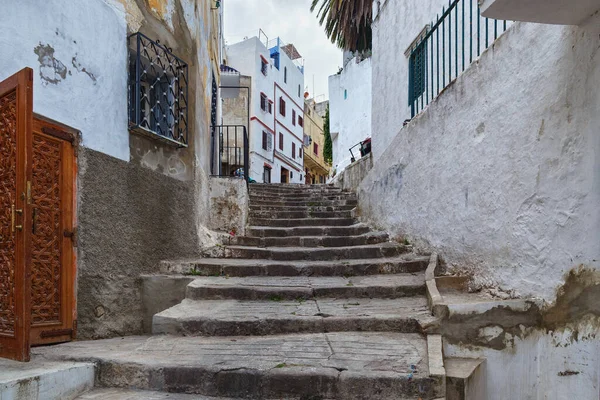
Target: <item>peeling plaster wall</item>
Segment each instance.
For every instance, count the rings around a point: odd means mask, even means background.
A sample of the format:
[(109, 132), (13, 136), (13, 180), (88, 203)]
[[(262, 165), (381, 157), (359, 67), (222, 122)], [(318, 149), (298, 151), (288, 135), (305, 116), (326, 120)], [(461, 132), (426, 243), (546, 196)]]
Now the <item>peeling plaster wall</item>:
[(228, 177), (224, 178), (216, 177), (210, 177), (210, 212), (214, 217), (211, 219), (210, 228), (216, 231), (227, 233), (234, 231), (236, 236), (244, 236), (248, 217), (249, 196), (246, 182), (242, 179)]
[[(579, 265), (597, 269), (600, 265), (600, 109), (600, 14), (596, 14), (580, 27), (554, 26), (523, 23), (516, 23), (420, 115), (400, 131), (375, 160), (375, 165), (359, 189), (361, 213), (368, 221), (399, 236), (407, 236), (416, 244), (436, 250), (443, 255), (450, 268), (471, 271), (479, 284), (499, 287), (516, 295), (533, 295), (552, 302), (565, 272)], [(385, 110), (386, 97), (375, 89), (374, 108)], [(389, 1), (383, 13), (391, 10), (392, 5)], [(393, 116), (394, 108), (385, 111)], [(374, 64), (384, 60), (374, 58)]]
[(26, 0), (15, 2), (8, 0), (0, 1), (0, 81), (25, 67), (31, 67), (34, 71), (34, 112), (81, 130), (84, 146), (123, 160), (129, 160), (129, 134), (127, 128), (127, 71), (126, 26), (109, 6), (98, 0), (81, 0), (76, 7), (71, 0), (56, 0), (42, 1)]
[[(350, 148), (371, 135), (372, 81), (372, 60), (369, 58), (357, 64), (355, 57), (346, 64), (340, 75), (333, 75), (329, 77), (330, 127), (332, 142), (333, 157), (332, 164), (338, 174), (351, 164)], [(356, 158), (360, 157), (359, 147), (353, 149)]]

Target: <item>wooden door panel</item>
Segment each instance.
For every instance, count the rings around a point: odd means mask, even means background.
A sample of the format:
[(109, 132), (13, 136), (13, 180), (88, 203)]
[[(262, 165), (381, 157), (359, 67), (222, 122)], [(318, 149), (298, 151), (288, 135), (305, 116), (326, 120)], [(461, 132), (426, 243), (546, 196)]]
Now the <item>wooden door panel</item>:
[(73, 230), (72, 204), (73, 200), (73, 148), (72, 141), (66, 140), (71, 136), (58, 126), (36, 118), (34, 122), (33, 137), (32, 208), (32, 265), (31, 278), (32, 294), (31, 337), (32, 345), (55, 343), (71, 340), (73, 336), (73, 264), (72, 238), (67, 234)]
[(31, 225), (30, 216), (31, 211), (27, 188), (27, 183), (31, 177), (31, 143), (33, 112), (33, 70), (26, 68), (0, 83), (0, 246), (0, 356), (21, 361), (29, 361), (30, 333), (30, 275), (29, 271), (30, 251), (29, 245)]

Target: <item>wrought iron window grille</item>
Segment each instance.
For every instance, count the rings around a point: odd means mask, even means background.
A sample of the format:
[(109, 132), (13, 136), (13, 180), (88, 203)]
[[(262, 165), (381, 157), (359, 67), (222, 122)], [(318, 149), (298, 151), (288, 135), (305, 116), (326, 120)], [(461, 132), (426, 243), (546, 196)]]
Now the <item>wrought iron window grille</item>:
[(159, 40), (154, 41), (139, 32), (128, 36), (129, 58), (129, 70), (128, 101), (129, 123), (131, 130), (156, 138), (179, 147), (187, 147), (188, 143), (188, 67), (186, 63), (172, 53), (172, 49), (161, 44)]

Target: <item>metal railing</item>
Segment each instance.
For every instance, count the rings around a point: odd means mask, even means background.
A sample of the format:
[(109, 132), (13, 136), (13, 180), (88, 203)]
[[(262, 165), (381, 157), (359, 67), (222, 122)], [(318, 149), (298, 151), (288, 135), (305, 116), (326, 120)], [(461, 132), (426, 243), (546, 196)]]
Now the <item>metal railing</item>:
[(129, 58), (129, 94), (128, 98), (129, 124), (132, 129), (156, 136), (179, 147), (186, 147), (188, 143), (188, 65), (172, 53), (170, 48), (160, 44), (158, 40), (154, 41), (139, 32), (128, 36)]
[(359, 150), (360, 154), (359, 160), (360, 159), (367, 155), (371, 152), (371, 139), (369, 138), (356, 144), (349, 149), (349, 151), (351, 155), (351, 163), (353, 163), (357, 160), (353, 151), (356, 147), (360, 146)]
[(443, 7), (441, 16), (436, 16), (436, 22), (432, 22), (410, 50), (409, 67), (409, 85), (408, 102), (411, 108), (411, 118), (421, 111), (434, 99), (492, 43), (508, 28), (508, 21), (490, 19), (481, 16), (480, 9), (477, 0), (455, 0), (450, 2), (448, 8)]
[(246, 127), (242, 125), (219, 125), (211, 127), (213, 137), (211, 153), (211, 176), (244, 178), (248, 183), (249, 177), (249, 142)]

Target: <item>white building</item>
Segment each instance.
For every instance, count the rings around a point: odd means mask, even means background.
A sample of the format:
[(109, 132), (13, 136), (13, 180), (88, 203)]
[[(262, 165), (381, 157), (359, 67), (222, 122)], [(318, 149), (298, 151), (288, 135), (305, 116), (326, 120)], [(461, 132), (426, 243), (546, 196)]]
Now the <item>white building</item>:
[[(333, 167), (338, 174), (352, 163), (352, 156), (349, 149), (366, 139), (371, 137), (372, 69), (371, 58), (353, 57), (347, 51), (344, 55), (344, 68), (340, 73), (329, 77), (330, 125), (330, 132), (332, 140), (333, 160)], [(360, 158), (360, 145), (352, 149), (355, 161)]]
[(300, 61), (301, 57), (292, 44), (284, 44), (279, 38), (269, 41), (261, 41), (257, 36), (227, 47), (228, 65), (238, 71), (244, 76), (250, 77), (250, 125), (249, 129), (250, 177), (258, 182), (287, 183), (304, 183), (302, 147), (303, 143), (303, 101), (304, 71)]

